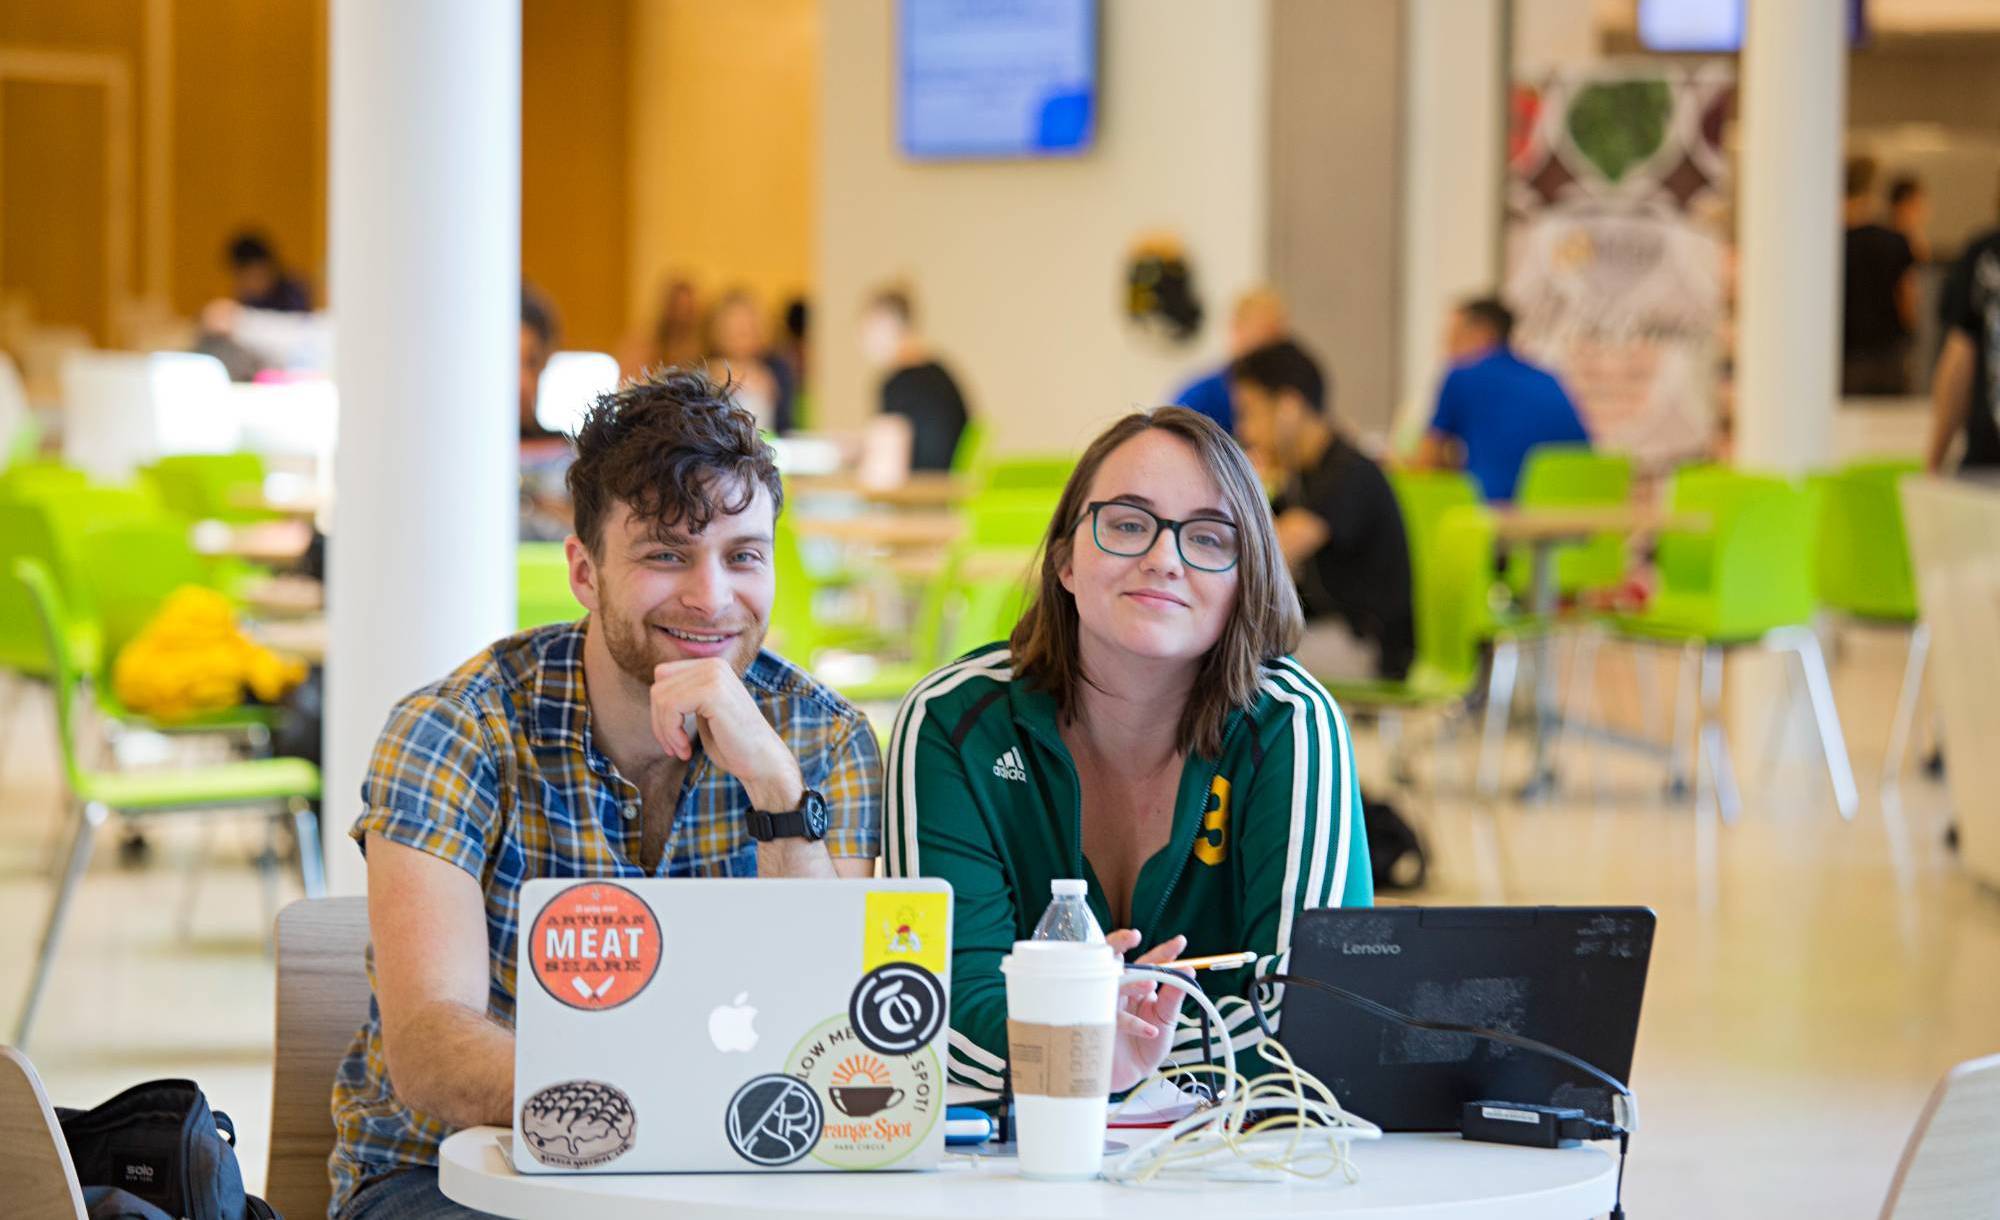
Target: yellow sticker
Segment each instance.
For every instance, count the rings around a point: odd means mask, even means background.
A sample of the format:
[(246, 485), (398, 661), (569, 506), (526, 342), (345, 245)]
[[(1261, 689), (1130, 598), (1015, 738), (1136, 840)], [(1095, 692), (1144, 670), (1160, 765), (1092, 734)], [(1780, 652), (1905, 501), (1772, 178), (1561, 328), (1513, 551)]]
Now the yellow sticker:
[(942, 978), (947, 976), (948, 897), (945, 893), (878, 890), (866, 894), (863, 972), (891, 962), (910, 962), (921, 966)]
[(1227, 856), (1227, 838), (1231, 786), (1228, 780), (1219, 775), (1214, 778), (1210, 793), (1204, 808), (1202, 828), (1195, 841), (1194, 856), (1204, 864), (1212, 867), (1223, 863)]

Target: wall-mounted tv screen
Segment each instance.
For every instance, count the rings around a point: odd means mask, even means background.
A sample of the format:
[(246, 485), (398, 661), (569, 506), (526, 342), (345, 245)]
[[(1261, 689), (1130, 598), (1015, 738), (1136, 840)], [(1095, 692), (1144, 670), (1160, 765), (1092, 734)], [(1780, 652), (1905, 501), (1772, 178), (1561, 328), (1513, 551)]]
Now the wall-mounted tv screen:
[(905, 154), (918, 159), (1018, 158), (1074, 155), (1086, 151), (1094, 140), (1097, 120), (1098, 0), (902, 0), (900, 7), (900, 140)]
[[(1638, 41), (1646, 50), (1660, 52), (1722, 53), (1740, 51), (1744, 35), (1746, 0), (1638, 0), (1636, 19)], [(1858, 46), (1866, 42), (1867, 26), (1864, 0), (1847, 0), (1850, 44)], [(1840, 0), (1816, 0), (1829, 5), (1839, 4)]]

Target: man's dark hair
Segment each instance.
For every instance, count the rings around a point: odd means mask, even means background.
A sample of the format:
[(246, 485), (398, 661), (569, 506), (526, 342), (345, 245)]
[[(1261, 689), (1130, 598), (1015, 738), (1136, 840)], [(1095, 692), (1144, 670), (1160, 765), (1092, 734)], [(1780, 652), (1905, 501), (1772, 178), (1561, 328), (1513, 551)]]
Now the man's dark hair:
[(524, 280), (521, 289), (520, 319), (523, 326), (534, 332), (543, 347), (552, 348), (555, 342), (557, 326), (553, 309), (543, 295)]
[(1516, 317), (1498, 296), (1483, 296), (1466, 300), (1459, 305), (1459, 313), (1466, 319), (1491, 331), (1499, 345), (1505, 346), (1509, 344)]
[(769, 493), (775, 514), (783, 508), (783, 489), (772, 448), (761, 439), (754, 414), (735, 403), (730, 382), (718, 383), (700, 369), (665, 367), (646, 372), (592, 404), (574, 438), (576, 456), (566, 475), (577, 535), (595, 555), (601, 555), (605, 523), (617, 501), (658, 530), (675, 529), (699, 535), (717, 515), (740, 513), (749, 506), (760, 483)]
[(1877, 170), (1876, 162), (1869, 156), (1858, 155), (1847, 158), (1844, 167), (1844, 196), (1848, 199), (1856, 199), (1867, 195), (1873, 185)]
[(871, 295), (868, 302), (868, 307), (883, 309), (893, 314), (906, 327), (915, 327), (915, 307), (911, 295), (903, 289), (891, 287), (878, 290)]
[(1892, 180), (1887, 193), (1887, 200), (1892, 207), (1899, 207), (1912, 197), (1923, 191), (1921, 180), (1913, 174), (1902, 174)]
[(1329, 405), (1326, 383), (1319, 365), (1303, 348), (1286, 338), (1255, 349), (1232, 362), (1228, 374), (1231, 381), (1246, 382), (1274, 394), (1287, 390), (1295, 392), (1317, 413), (1325, 414)]
[(254, 230), (242, 230), (235, 234), (228, 243), (226, 250), (227, 260), (232, 268), (237, 269), (276, 261), (273, 246), (266, 236)]

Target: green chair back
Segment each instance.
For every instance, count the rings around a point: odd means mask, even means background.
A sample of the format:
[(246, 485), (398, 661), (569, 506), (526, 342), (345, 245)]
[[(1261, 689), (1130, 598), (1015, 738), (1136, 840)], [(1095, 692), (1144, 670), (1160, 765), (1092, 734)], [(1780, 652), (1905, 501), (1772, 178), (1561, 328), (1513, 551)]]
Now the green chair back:
[(1423, 586), (1424, 572), (1434, 548), (1438, 526), (1449, 509), (1481, 505), (1483, 500), (1476, 482), (1462, 471), (1421, 471), (1397, 469), (1387, 473), (1402, 516), (1410, 556), (1413, 595)]
[(14, 568), (20, 562), (31, 562), (51, 573), (63, 564), (47, 515), (37, 505), (0, 502), (0, 574), (6, 578), (0, 581), (0, 667), (41, 679), (52, 675), (47, 642), (37, 620), (38, 609), (31, 600), (29, 587), (15, 577)]
[(43, 648), (41, 663), (53, 686), (63, 769), (71, 791), (83, 788), (76, 746), (75, 697), (83, 670), (63, 627), (70, 619), (55, 578), (48, 566), (32, 558), (17, 558), (12, 565), (9, 583), (20, 588), (32, 613), (30, 620), (41, 633)]
[(1429, 556), (1414, 590), (1413, 605), (1416, 652), (1410, 681), (1412, 685), (1454, 689), (1469, 688), (1477, 679), (1481, 663), (1480, 645), (1493, 632), (1492, 593), (1495, 581), (1495, 525), (1490, 511), (1478, 504), (1447, 507), (1430, 526)]
[[(156, 517), (142, 520), (111, 521), (86, 528), (79, 550), (69, 558), (79, 584), (89, 600), (102, 631), (104, 668), (155, 616), (168, 597), (181, 586), (210, 584), (210, 572), (191, 546), (187, 526), (177, 519)], [(97, 667), (84, 665), (86, 674), (97, 676)]]
[(1046, 491), (1059, 495), (1077, 466), (1079, 454), (1051, 454), (1014, 455), (988, 462), (981, 485), (983, 491), (993, 492)]
[(521, 630), (562, 622), (573, 622), (585, 612), (571, 590), (564, 544), (551, 542), (520, 542), (517, 551), (517, 628)]
[(990, 436), (988, 428), (980, 418), (975, 417), (968, 420), (962, 429), (951, 460), (951, 472), (963, 476), (981, 475), (988, 458)]
[[(1630, 501), (1633, 473), (1629, 456), (1595, 451), (1584, 445), (1542, 445), (1532, 449), (1525, 460), (1515, 502), (1518, 507), (1621, 507)], [(1567, 594), (1616, 586), (1624, 579), (1626, 564), (1625, 539), (1616, 532), (1600, 535), (1584, 543), (1556, 548), (1553, 554), (1558, 591)], [(1518, 598), (1526, 600), (1532, 565), (1520, 562), (1510, 572), (1510, 582)]]
[(13, 501), (36, 499), (48, 491), (80, 489), (89, 483), (88, 475), (82, 470), (56, 462), (26, 461), (0, 470), (0, 500)]
[(1893, 623), (1914, 623), (1919, 616), (1917, 591), (1898, 487), (1900, 479), (1921, 472), (1921, 464), (1903, 458), (1856, 463), (1816, 481), (1821, 496), (1816, 568), (1819, 599), (1824, 606), (1857, 617)]
[(144, 470), (165, 506), (190, 520), (216, 519), (234, 522), (260, 521), (271, 515), (258, 509), (241, 507), (241, 499), (261, 495), (267, 470), (262, 456), (253, 452), (218, 454), (188, 454), (163, 457)]
[(1043, 542), (1060, 497), (1060, 488), (1004, 492), (986, 492), (971, 498), (963, 508), (967, 529), (960, 546), (974, 549), (1003, 548), (1009, 549), (1036, 548)]
[(1710, 467), (1691, 468), (1676, 477), (1670, 501), (1676, 510), (1709, 514), (1711, 528), (1700, 532), (1666, 532), (1659, 540), (1660, 587), (1645, 618), (1680, 635), (1722, 642), (1754, 640), (1774, 628), (1807, 624), (1814, 610), (1817, 521), (1816, 495), (1781, 477)]

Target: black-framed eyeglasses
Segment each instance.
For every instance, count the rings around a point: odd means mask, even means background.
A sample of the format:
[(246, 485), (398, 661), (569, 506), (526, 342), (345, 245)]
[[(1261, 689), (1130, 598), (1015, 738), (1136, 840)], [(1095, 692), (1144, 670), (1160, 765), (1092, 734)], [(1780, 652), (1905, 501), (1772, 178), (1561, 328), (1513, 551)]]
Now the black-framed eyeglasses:
[(1198, 517), (1185, 520), (1166, 519), (1141, 506), (1123, 501), (1096, 501), (1086, 505), (1092, 525), (1093, 540), (1101, 551), (1119, 557), (1138, 557), (1151, 551), (1162, 528), (1172, 532), (1180, 558), (1191, 568), (1212, 573), (1233, 569), (1240, 556), (1240, 536), (1236, 524), (1217, 517)]

